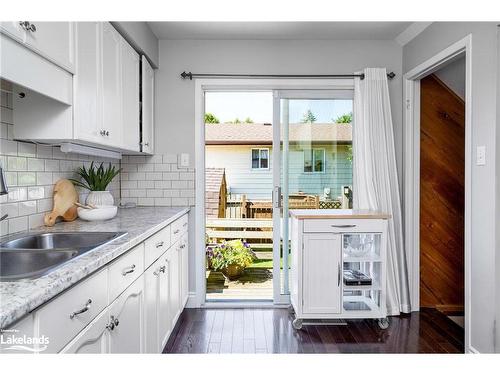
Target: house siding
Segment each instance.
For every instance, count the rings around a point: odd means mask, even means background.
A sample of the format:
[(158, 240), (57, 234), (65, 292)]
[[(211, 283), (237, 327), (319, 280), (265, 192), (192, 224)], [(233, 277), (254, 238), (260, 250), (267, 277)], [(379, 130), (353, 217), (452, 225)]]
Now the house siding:
[[(225, 168), (228, 190), (229, 194), (246, 194), (248, 199), (261, 200), (271, 200), (273, 164), (270, 159), (270, 168), (265, 170), (251, 170), (251, 148), (269, 148), (272, 155), (272, 147), (259, 145), (207, 145), (205, 159), (206, 167)], [(303, 192), (322, 196), (326, 187), (331, 188), (331, 198), (336, 198), (341, 195), (343, 186), (352, 186), (352, 163), (347, 159), (349, 151), (347, 145), (339, 145), (326, 144), (322, 145), (315, 145), (314, 148), (325, 148), (325, 173), (303, 173), (304, 156), (303, 149), (298, 145), (291, 145), (289, 157), (290, 167), (289, 183), (291, 193)]]

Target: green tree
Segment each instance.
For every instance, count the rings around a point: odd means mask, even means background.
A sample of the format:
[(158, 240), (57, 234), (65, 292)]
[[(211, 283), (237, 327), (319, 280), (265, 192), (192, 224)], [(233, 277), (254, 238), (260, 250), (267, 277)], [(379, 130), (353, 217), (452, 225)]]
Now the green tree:
[(249, 117), (247, 117), (244, 122), (247, 124), (251, 124), (255, 122)]
[(214, 114), (210, 113), (205, 113), (205, 123), (213, 124), (217, 124), (221, 122), (219, 120)]
[(332, 121), (335, 123), (341, 124), (352, 123), (353, 112), (352, 114), (352, 112), (341, 115)]
[(304, 114), (301, 122), (304, 123), (312, 123), (316, 122), (317, 119), (310, 109), (309, 108), (305, 114)]

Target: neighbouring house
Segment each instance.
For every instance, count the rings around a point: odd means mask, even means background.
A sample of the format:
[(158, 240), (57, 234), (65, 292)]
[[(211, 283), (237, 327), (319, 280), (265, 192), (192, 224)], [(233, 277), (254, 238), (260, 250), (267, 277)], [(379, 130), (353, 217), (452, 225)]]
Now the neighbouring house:
[(205, 203), (206, 217), (213, 218), (221, 218), (225, 217), (226, 204), (227, 200), (227, 189), (225, 173), (225, 168), (206, 168), (205, 182), (206, 188)]
[[(289, 124), (290, 149), (289, 154), (289, 194), (303, 193), (324, 197), (325, 189), (330, 191), (329, 198), (336, 199), (340, 197), (344, 186), (352, 186), (352, 124), (320, 123)], [(251, 200), (271, 200), (273, 172), (272, 157), (272, 124), (222, 124), (206, 124), (205, 132), (206, 146), (205, 164), (207, 168), (224, 168), (228, 193), (232, 195), (244, 195)]]

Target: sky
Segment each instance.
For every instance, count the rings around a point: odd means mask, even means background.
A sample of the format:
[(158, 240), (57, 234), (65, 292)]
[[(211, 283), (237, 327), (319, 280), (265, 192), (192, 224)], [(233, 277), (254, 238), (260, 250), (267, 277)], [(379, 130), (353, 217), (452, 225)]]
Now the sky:
[[(222, 122), (229, 122), (237, 118), (243, 122), (248, 116), (256, 123), (272, 123), (273, 101), (272, 92), (207, 92), (205, 96), (205, 109), (206, 113), (212, 113)], [(290, 100), (290, 123), (299, 123), (309, 108), (316, 117), (318, 123), (329, 122), (346, 113), (352, 112), (352, 100), (301, 100)]]

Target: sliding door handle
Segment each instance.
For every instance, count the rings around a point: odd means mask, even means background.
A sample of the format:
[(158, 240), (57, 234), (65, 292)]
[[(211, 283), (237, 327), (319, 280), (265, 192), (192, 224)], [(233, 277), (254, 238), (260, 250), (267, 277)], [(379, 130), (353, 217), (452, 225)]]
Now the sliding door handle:
[(340, 288), (341, 273), (341, 269), (340, 262), (338, 262), (338, 285)]
[(281, 208), (282, 206), (281, 191), (281, 187), (279, 186), (275, 186), (273, 192), (273, 207), (277, 208)]

